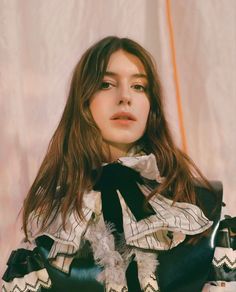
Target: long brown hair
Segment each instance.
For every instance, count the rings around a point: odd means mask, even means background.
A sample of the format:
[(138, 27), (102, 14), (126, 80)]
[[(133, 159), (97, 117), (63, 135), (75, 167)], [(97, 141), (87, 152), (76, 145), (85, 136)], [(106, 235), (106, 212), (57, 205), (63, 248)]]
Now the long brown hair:
[(138, 57), (143, 64), (148, 78), (148, 93), (150, 100), (150, 111), (147, 123), (146, 132), (139, 142), (142, 144), (142, 149), (147, 153), (155, 153), (161, 175), (166, 178), (156, 191), (151, 193), (150, 197), (159, 192), (163, 194), (172, 193), (174, 201), (183, 201), (196, 204), (196, 196), (194, 190), (194, 182), (196, 174), (200, 177), (203, 183), (207, 182), (189, 157), (176, 147), (173, 141), (164, 113), (161, 88), (154, 60), (146, 50), (133, 40), (111, 36), (101, 40), (88, 49), (83, 55), (74, 70), (67, 102), (59, 124), (51, 140), (46, 155), (24, 202), (23, 213), (23, 228), (27, 238), (27, 225), (31, 212), (35, 211), (42, 219), (42, 230), (51, 224), (54, 217), (60, 212), (62, 216), (64, 226), (69, 209), (74, 208), (82, 219), (82, 202), (84, 190), (92, 189), (92, 168), (101, 168), (102, 162), (107, 158), (102, 146), (103, 141), (100, 131), (93, 119), (89, 109), (90, 98), (99, 88), (111, 54), (121, 49)]

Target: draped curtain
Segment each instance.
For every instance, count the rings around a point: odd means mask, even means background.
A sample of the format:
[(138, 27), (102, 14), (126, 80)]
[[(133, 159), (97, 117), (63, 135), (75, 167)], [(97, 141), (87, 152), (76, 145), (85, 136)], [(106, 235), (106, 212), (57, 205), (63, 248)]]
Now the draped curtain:
[(0, 0), (0, 119), (1, 125), (0, 162), (0, 274), (5, 268), (5, 263), (11, 249), (15, 247), (22, 238), (19, 213), (25, 196), (34, 179), (46, 151), (50, 139), (58, 123), (65, 104), (72, 71), (76, 63), (86, 48), (104, 36), (113, 35), (132, 38), (140, 43), (151, 52), (156, 60), (165, 98), (165, 105), (167, 117), (177, 144), (190, 155), (205, 175), (210, 179), (221, 180), (224, 185), (224, 200), (227, 205), (227, 213), (235, 217), (236, 157), (235, 159), (236, 141), (235, 111), (236, 104), (236, 3), (232, 0), (111, 0), (50, 0), (46, 1), (30, 0)]

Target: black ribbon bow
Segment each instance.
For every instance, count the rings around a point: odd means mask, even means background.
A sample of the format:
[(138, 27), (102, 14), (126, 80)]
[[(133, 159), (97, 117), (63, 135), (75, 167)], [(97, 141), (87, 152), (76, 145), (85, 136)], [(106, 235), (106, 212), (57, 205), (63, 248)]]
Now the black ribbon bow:
[(94, 190), (98, 190), (101, 191), (101, 195), (103, 215), (105, 221), (113, 224), (115, 228), (118, 233), (123, 233), (123, 222), (122, 209), (118, 195), (116, 190), (120, 190), (119, 191), (137, 221), (141, 220), (155, 214), (155, 213), (152, 207), (146, 200), (144, 195), (141, 191), (137, 184), (138, 183), (142, 184), (143, 180), (138, 172), (119, 163), (114, 163), (103, 166), (102, 169), (101, 175), (94, 186)]
[(44, 263), (42, 258), (38, 251), (37, 246), (33, 251), (21, 248), (13, 251), (12, 252), (9, 258), (7, 263), (8, 267), (2, 278), (3, 280), (7, 282), (11, 282), (14, 278), (21, 278), (30, 273), (31, 272), (40, 270), (44, 268)]

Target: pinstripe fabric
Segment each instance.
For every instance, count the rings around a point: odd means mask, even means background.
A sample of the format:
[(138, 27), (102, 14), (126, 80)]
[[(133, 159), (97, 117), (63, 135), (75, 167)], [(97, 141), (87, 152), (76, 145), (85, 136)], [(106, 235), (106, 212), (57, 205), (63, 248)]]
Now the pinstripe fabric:
[[(167, 250), (176, 246), (184, 240), (186, 235), (192, 235), (200, 233), (209, 228), (212, 224), (212, 222), (208, 220), (200, 209), (196, 206), (186, 203), (176, 203), (172, 205), (173, 201), (166, 198), (160, 195), (155, 196), (149, 201), (156, 213), (156, 214), (137, 222), (125, 203), (121, 195), (120, 194), (120, 199), (123, 211), (124, 229), (126, 241), (129, 245), (135, 246), (141, 248), (147, 248), (157, 250)], [(150, 190), (144, 186), (140, 186), (142, 192), (146, 195), (150, 193)]]
[[(209, 228), (213, 224), (205, 216), (198, 206), (186, 203), (176, 203), (173, 205), (171, 200), (159, 195), (153, 197), (150, 202), (156, 214), (137, 222), (125, 202), (118, 190), (118, 192), (123, 212), (124, 232), (126, 243), (131, 246), (140, 248), (158, 250), (165, 250), (173, 248), (184, 240), (186, 235), (192, 235), (200, 233)], [(79, 247), (84, 234), (90, 227), (91, 219), (94, 223), (101, 215), (101, 198), (100, 193), (93, 190), (84, 194), (84, 203), (83, 210), (86, 221), (81, 221), (74, 210), (68, 218), (65, 231), (62, 227), (62, 221), (59, 214), (51, 226), (44, 232), (39, 233), (40, 219), (32, 215), (29, 227), (32, 243), (37, 236), (46, 235), (50, 237), (54, 240), (49, 256), (53, 265), (64, 272), (68, 272), (70, 264)], [(132, 168), (139, 172), (145, 178), (149, 180), (154, 180), (159, 183), (164, 179), (160, 175), (154, 154), (131, 157), (120, 158), (118, 161), (124, 165)], [(139, 185), (142, 192), (146, 195), (150, 194), (151, 188), (145, 185)]]
[[(85, 219), (82, 222), (75, 210), (71, 210), (66, 221), (65, 229), (62, 228), (62, 221), (61, 214), (58, 214), (51, 225), (44, 232), (40, 231), (41, 219), (37, 214), (31, 214), (28, 227), (31, 246), (28, 242), (24, 249), (34, 249), (36, 238), (42, 235), (46, 235), (53, 239), (54, 242), (49, 252), (48, 259), (52, 265), (63, 272), (68, 273), (73, 259), (77, 254), (84, 239), (88, 240), (92, 246), (95, 259), (99, 253), (98, 262), (102, 262), (104, 267), (106, 286), (111, 287), (120, 287), (118, 291), (122, 291), (126, 286), (125, 279), (123, 282), (112, 277), (118, 273), (118, 266), (111, 265), (120, 261), (120, 274), (125, 278), (125, 272), (131, 258), (134, 256), (137, 262), (139, 283), (144, 291), (149, 291), (152, 287), (153, 291), (158, 291), (158, 283), (154, 276), (157, 263), (156, 256), (159, 250), (167, 250), (176, 246), (184, 240), (186, 235), (192, 235), (200, 233), (209, 228), (213, 224), (205, 216), (200, 208), (192, 204), (176, 202), (174, 205), (172, 200), (166, 198), (159, 194), (151, 198), (149, 202), (155, 212), (153, 215), (137, 221), (129, 208), (126, 204), (119, 190), (116, 190), (121, 204), (123, 220), (124, 240), (124, 245), (127, 251), (119, 253), (115, 248), (114, 239), (110, 227), (105, 224), (102, 212), (101, 193), (97, 191), (92, 190), (85, 193), (83, 199), (83, 211)], [(154, 154), (120, 158), (118, 162), (137, 171), (144, 179), (143, 184), (137, 183), (138, 187), (145, 196), (151, 192), (157, 183), (161, 183), (164, 178), (160, 176)], [(38, 285), (37, 270), (31, 274), (30, 279), (26, 284), (36, 287)], [(48, 274), (43, 277), (47, 280), (43, 285), (50, 285)], [(13, 281), (5, 285), (13, 285), (18, 281), (16, 277)], [(113, 254), (119, 256), (117, 261), (113, 258)], [(26, 274), (25, 279), (29, 279)], [(99, 257), (103, 254), (103, 258)]]

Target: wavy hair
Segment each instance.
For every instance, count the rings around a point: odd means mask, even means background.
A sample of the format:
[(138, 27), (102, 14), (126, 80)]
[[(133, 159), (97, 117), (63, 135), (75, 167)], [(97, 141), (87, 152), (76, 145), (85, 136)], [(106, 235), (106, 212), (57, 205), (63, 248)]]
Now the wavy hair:
[(90, 99), (99, 89), (111, 55), (118, 50), (123, 50), (135, 56), (143, 63), (148, 79), (148, 86), (147, 91), (150, 101), (150, 111), (145, 132), (140, 142), (144, 151), (155, 155), (161, 175), (167, 178), (160, 186), (150, 194), (149, 198), (159, 192), (166, 196), (171, 193), (174, 201), (182, 201), (197, 204), (194, 188), (195, 176), (200, 177), (200, 182), (207, 185), (207, 181), (187, 155), (177, 148), (173, 140), (164, 112), (162, 91), (154, 60), (146, 50), (136, 42), (130, 39), (111, 36), (103, 39), (91, 46), (83, 55), (74, 69), (67, 102), (59, 124), (51, 140), (45, 157), (24, 202), (23, 211), (23, 228), (27, 239), (27, 227), (29, 218), (32, 211), (36, 211), (42, 219), (42, 230), (49, 226), (60, 210), (64, 228), (67, 214), (71, 209), (76, 209), (80, 218), (83, 218), (82, 207), (83, 193), (93, 187), (92, 168), (101, 168), (102, 162), (108, 158), (104, 150), (101, 133), (93, 119), (89, 107)]

